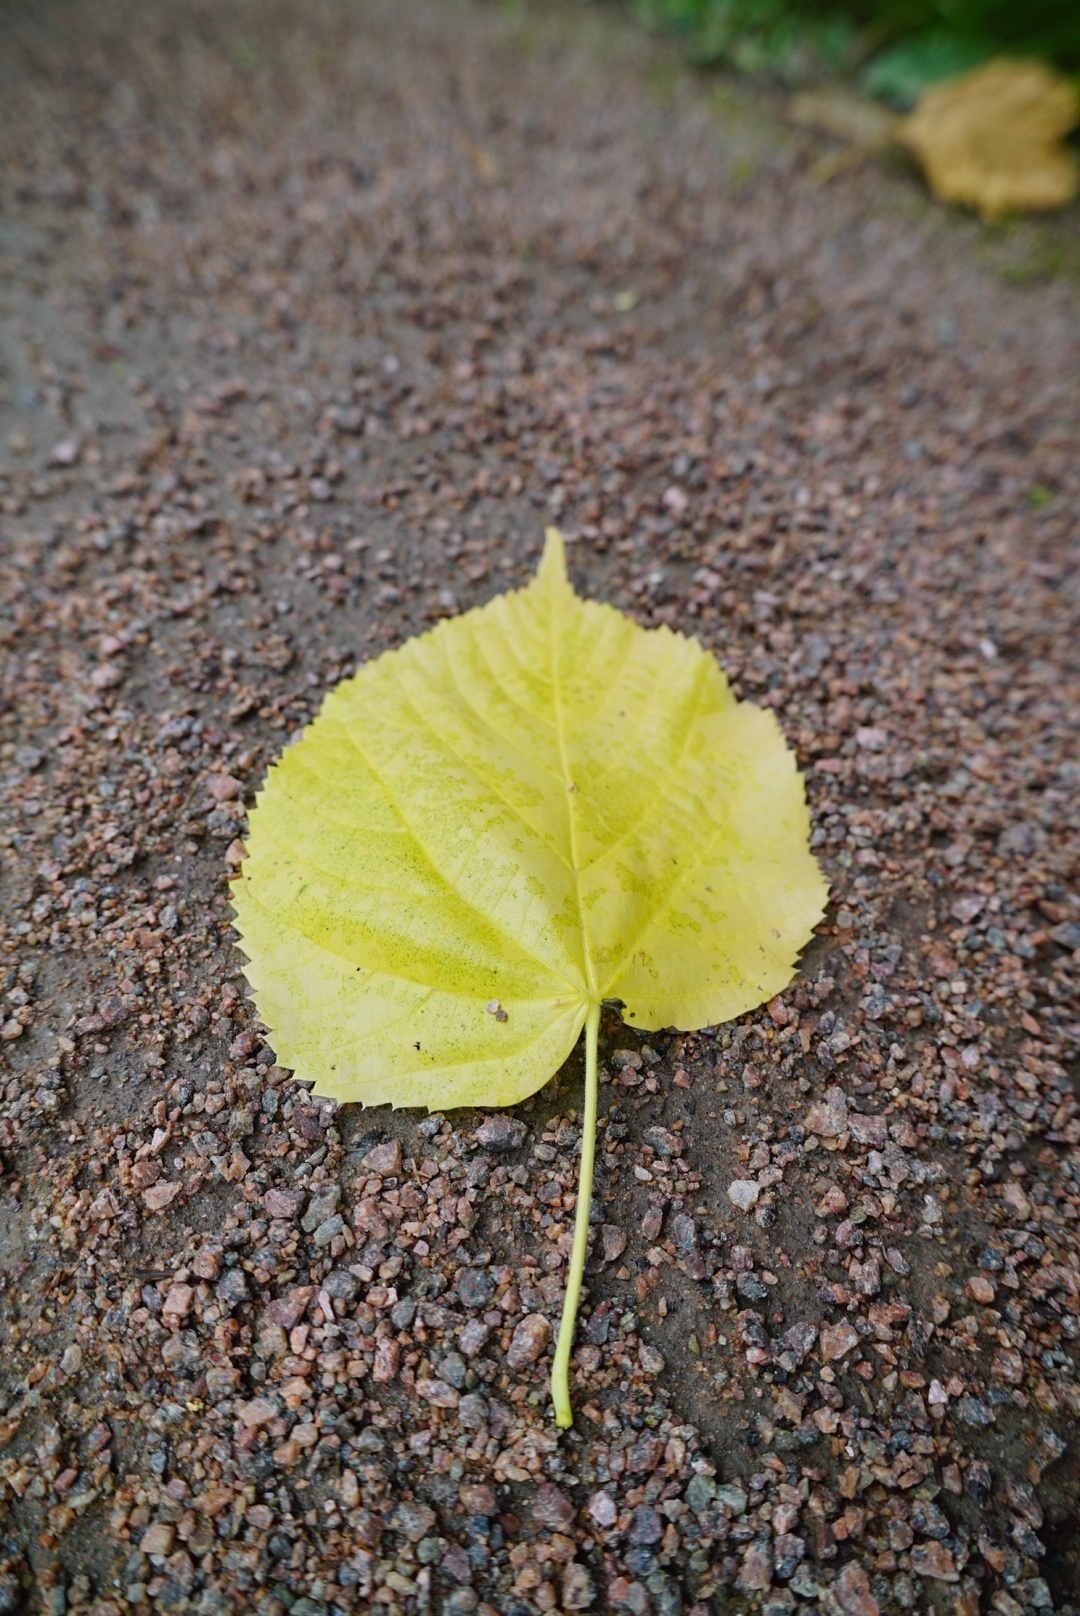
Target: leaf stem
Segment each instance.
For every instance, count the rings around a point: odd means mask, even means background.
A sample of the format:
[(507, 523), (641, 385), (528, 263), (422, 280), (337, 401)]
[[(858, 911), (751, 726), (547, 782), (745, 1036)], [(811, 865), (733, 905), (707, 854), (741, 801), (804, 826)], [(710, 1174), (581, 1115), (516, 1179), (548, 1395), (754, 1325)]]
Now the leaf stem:
[(597, 1060), (600, 1003), (590, 1004), (586, 1019), (585, 1108), (582, 1131), (581, 1158), (573, 1243), (564, 1302), (551, 1379), (551, 1391), (557, 1426), (571, 1428), (573, 1420), (568, 1381), (568, 1374), (587, 1247), (594, 1164), (598, 1095)]

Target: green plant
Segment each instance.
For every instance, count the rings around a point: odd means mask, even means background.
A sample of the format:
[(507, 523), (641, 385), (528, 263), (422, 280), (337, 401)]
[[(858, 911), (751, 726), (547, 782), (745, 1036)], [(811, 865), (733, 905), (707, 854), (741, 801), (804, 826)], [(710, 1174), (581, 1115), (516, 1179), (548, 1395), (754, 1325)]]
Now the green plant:
[(1013, 0), (628, 0), (633, 10), (646, 25), (682, 35), (692, 58), (700, 63), (721, 62), (749, 71), (768, 71), (787, 78), (802, 76), (815, 66), (837, 68), (865, 63), (868, 89), (903, 107), (911, 105), (926, 85), (998, 54), (1043, 56), (1065, 70), (1080, 71), (1080, 7), (1071, 0), (1034, 0), (1022, 7)]

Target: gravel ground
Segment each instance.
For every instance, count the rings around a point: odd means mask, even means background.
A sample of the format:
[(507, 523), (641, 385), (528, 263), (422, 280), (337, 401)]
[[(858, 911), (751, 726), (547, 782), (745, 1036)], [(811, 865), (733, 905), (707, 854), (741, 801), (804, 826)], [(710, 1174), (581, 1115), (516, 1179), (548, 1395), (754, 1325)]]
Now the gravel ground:
[[(0, 59), (0, 582), (3, 1015), (0, 1054), (0, 1610), (523, 1615), (564, 1610), (829, 1616), (1076, 1612), (1080, 1185), (1076, 588), (1080, 347), (1075, 284), (1013, 285), (979, 261), (999, 240), (931, 208), (902, 167), (862, 167), (821, 184), (823, 144), (785, 129), (757, 91), (687, 83), (655, 44), (579, 13), (521, 14), (455, 1), (61, 5), (9, 10)], [(228, 903), (249, 802), (267, 764), (356, 663), (528, 576), (551, 518), (563, 525), (579, 583), (637, 617), (701, 636), (744, 695), (773, 706), (803, 764), (834, 904), (790, 991), (732, 1027), (648, 1038), (605, 1019), (595, 1239), (574, 1370), (577, 1428), (557, 1434), (545, 1394), (574, 1206), (581, 1057), (516, 1114), (430, 1116), (334, 1108), (291, 1082), (251, 1018)]]

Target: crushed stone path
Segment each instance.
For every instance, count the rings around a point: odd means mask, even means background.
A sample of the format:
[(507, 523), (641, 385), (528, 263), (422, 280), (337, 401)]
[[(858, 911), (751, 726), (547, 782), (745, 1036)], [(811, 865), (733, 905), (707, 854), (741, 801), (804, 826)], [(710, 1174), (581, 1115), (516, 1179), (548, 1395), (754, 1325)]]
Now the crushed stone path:
[[(1077, 1616), (1080, 1289), (1078, 622), (1080, 351), (1077, 286), (1064, 278), (1014, 284), (990, 267), (981, 228), (932, 207), (904, 167), (869, 163), (821, 183), (821, 143), (780, 123), (767, 91), (683, 76), (674, 55), (598, 10), (499, 7), (453, 0), (58, 5), (7, 9), (0, 42), (0, 1198), (0, 1612), (524, 1616), (556, 1611), (833, 1616)], [(564, 529), (580, 587), (712, 647), (740, 695), (771, 705), (801, 759), (833, 902), (796, 983), (768, 1006), (721, 1030), (642, 1036), (605, 1015), (594, 1242), (573, 1370), (576, 1428), (555, 1431), (545, 1389), (573, 1221), (582, 1060), (514, 1114), (370, 1114), (320, 1101), (279, 1068), (248, 1006), (228, 905), (250, 805), (267, 765), (357, 663), (529, 576), (550, 520)]]

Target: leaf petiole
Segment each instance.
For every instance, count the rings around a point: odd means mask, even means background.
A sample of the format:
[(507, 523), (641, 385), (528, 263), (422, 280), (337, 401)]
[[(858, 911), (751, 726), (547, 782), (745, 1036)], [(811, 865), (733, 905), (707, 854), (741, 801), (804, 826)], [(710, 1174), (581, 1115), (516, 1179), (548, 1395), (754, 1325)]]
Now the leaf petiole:
[(590, 1004), (586, 1019), (585, 1106), (582, 1131), (581, 1158), (573, 1243), (564, 1302), (551, 1379), (551, 1391), (557, 1426), (568, 1429), (573, 1423), (568, 1374), (587, 1247), (594, 1165), (598, 1096), (597, 1058), (600, 1003)]

